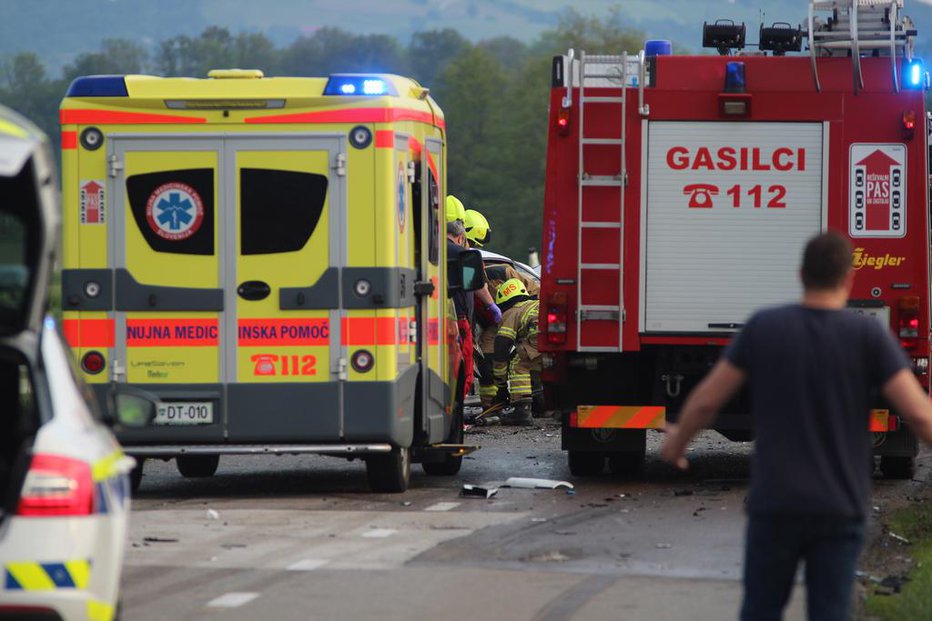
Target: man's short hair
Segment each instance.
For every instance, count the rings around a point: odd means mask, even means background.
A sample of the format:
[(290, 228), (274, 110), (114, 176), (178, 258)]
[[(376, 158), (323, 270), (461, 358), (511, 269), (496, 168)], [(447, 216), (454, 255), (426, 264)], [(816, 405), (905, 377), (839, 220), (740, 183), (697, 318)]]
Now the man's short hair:
[(447, 236), (458, 237), (465, 235), (465, 226), (460, 220), (454, 220), (447, 223)]
[(830, 231), (816, 236), (809, 240), (804, 251), (801, 272), (801, 277), (805, 290), (824, 290), (833, 289), (841, 285), (848, 272), (852, 267), (852, 244), (846, 237), (834, 231)]

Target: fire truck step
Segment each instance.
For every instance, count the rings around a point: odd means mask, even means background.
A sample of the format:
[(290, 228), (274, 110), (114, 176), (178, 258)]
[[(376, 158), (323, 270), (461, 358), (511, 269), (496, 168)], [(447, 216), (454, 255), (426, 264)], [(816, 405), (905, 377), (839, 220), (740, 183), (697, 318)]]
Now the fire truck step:
[[(625, 103), (625, 97), (596, 96), (585, 96), (580, 100), (584, 103)], [(586, 77), (592, 77), (591, 75)]]
[(597, 186), (620, 187), (624, 185), (623, 180), (619, 178), (605, 176), (605, 177), (590, 176), (592, 177), (580, 179), (580, 185), (585, 186)]
[(620, 269), (621, 265), (618, 263), (583, 263), (579, 265), (581, 269), (591, 269), (595, 270)]
[(580, 223), (581, 228), (621, 228), (621, 222), (603, 222), (591, 221), (587, 222), (585, 221)]

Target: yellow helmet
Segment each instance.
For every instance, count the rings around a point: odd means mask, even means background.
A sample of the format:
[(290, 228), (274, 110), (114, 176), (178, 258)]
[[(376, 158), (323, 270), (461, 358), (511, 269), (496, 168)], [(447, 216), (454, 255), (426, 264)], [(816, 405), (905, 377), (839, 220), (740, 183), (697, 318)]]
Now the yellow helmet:
[(459, 199), (452, 195), (448, 195), (446, 198), (446, 221), (451, 222), (457, 220), (465, 222), (466, 218), (466, 211), (464, 205)]
[(480, 247), (491, 241), (491, 228), (486, 218), (479, 212), (475, 210), (469, 209), (465, 211), (465, 222), (466, 236), (472, 245)]
[(507, 302), (512, 299), (519, 296), (528, 296), (527, 290), (523, 282), (517, 278), (512, 278), (502, 283), (498, 288), (496, 294), (496, 304), (500, 305)]

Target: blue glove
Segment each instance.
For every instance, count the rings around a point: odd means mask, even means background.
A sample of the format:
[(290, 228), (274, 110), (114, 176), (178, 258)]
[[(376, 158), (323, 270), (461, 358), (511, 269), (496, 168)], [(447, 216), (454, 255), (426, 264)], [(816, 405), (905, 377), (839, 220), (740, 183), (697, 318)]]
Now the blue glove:
[(499, 307), (494, 303), (490, 303), (485, 309), (490, 320), (491, 324), (497, 325), (502, 322), (502, 313)]

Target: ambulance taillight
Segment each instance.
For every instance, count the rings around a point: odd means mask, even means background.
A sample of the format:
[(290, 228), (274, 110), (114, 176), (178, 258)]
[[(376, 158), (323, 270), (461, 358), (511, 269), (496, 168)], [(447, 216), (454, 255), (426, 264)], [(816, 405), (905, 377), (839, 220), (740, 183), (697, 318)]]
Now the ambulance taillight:
[(81, 359), (81, 366), (84, 371), (89, 374), (94, 375), (98, 374), (104, 370), (106, 364), (104, 356), (100, 352), (94, 351), (86, 353)]
[(556, 345), (565, 344), (567, 336), (567, 295), (563, 292), (553, 292), (547, 297), (546, 316), (546, 330), (548, 343)]

